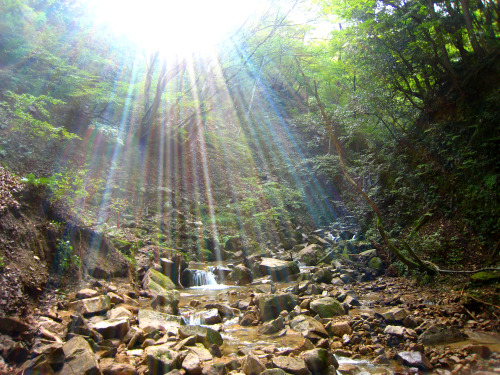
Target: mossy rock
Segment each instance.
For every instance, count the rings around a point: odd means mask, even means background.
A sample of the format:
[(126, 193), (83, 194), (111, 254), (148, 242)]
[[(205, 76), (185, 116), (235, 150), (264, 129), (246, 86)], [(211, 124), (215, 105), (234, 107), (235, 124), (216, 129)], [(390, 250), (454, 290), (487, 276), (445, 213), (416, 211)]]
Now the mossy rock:
[(154, 291), (161, 292), (164, 290), (171, 290), (177, 288), (173, 282), (170, 278), (155, 270), (151, 268), (144, 277), (143, 282), (143, 289), (150, 289)]
[(500, 281), (500, 272), (481, 271), (472, 275), (471, 278), (472, 281), (477, 284), (488, 284), (495, 283)]
[(332, 317), (345, 315), (345, 311), (341, 303), (334, 298), (330, 297), (325, 297), (313, 301), (310, 305), (310, 309), (314, 312), (318, 314), (322, 318), (332, 318)]
[(369, 260), (368, 265), (371, 268), (378, 271), (379, 272), (383, 272), (384, 268), (382, 259), (378, 257), (374, 257)]

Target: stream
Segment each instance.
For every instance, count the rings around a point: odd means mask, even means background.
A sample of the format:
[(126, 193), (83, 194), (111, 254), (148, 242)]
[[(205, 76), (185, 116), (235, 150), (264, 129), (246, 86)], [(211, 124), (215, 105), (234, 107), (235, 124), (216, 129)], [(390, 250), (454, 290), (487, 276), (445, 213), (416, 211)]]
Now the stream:
[[(249, 300), (249, 296), (256, 292), (269, 292), (265, 282), (242, 286), (225, 285), (217, 283), (217, 278), (212, 271), (216, 264), (195, 264), (196, 269), (192, 287), (182, 290), (179, 308), (181, 314), (187, 324), (204, 325), (202, 307), (207, 304), (220, 303), (234, 307), (239, 301)], [(285, 335), (281, 332), (269, 335), (265, 335), (259, 332), (260, 325), (240, 326), (238, 315), (215, 324), (207, 324), (207, 326), (220, 331), (225, 343), (220, 348), (223, 356), (229, 356), (234, 354), (245, 355), (250, 351), (266, 353), (267, 348), (273, 346), (279, 351), (285, 351), (300, 347), (304, 341), (304, 337), (299, 333), (288, 329)], [(373, 364), (372, 360), (357, 355), (352, 358), (336, 355), (336, 358), (340, 365), (338, 374), (360, 374), (364, 375), (377, 374), (406, 374), (415, 373), (410, 369), (393, 360), (383, 364)], [(500, 336), (471, 331), (467, 331), (469, 336), (468, 340), (440, 346), (439, 349), (452, 348), (459, 348), (469, 344), (485, 344), (493, 351), (500, 352)], [(372, 307), (372, 303), (382, 298), (376, 291), (359, 296), (360, 306), (349, 311), (349, 317), (362, 314), (381, 314), (389, 309), (385, 307)], [(276, 283), (277, 290), (281, 290), (291, 287), (295, 283)], [(308, 272), (305, 267), (301, 272)]]

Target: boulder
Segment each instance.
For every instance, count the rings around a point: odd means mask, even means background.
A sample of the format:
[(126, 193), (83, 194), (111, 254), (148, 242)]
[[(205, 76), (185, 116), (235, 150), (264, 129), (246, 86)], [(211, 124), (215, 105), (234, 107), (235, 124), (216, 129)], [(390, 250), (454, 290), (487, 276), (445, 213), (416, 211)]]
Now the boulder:
[(88, 342), (82, 337), (76, 336), (64, 344), (62, 347), (65, 357), (65, 361), (62, 369), (59, 375), (72, 375), (76, 374), (89, 375), (100, 375), (101, 373), (97, 360)]
[(310, 316), (304, 315), (300, 315), (290, 320), (290, 328), (298, 332), (311, 332), (316, 334), (321, 337), (328, 338), (328, 333), (322, 323)]
[(12, 336), (34, 329), (30, 325), (18, 318), (5, 316), (0, 318), (0, 333), (7, 334)]
[(266, 321), (277, 318), (281, 312), (281, 311), (285, 310), (290, 312), (298, 304), (298, 300), (297, 296), (291, 293), (285, 294), (261, 294), (256, 297), (256, 303), (259, 309), (260, 317), (262, 321)]
[(322, 318), (330, 318), (336, 316), (341, 316), (346, 314), (346, 313), (341, 303), (334, 298), (330, 297), (325, 297), (312, 301), (310, 305), (310, 309), (317, 314)]
[(284, 356), (279, 356), (272, 359), (272, 363), (274, 366), (283, 370), (287, 373), (295, 375), (312, 375), (308, 368), (305, 361), (300, 358)]
[(152, 268), (150, 268), (146, 273), (143, 279), (143, 283), (142, 284), (144, 289), (148, 289), (152, 291), (160, 293), (166, 290), (170, 290), (175, 289), (176, 286), (168, 276), (166, 276)]
[(341, 337), (342, 337), (346, 334), (348, 335), (352, 334), (353, 331), (348, 321), (344, 321), (340, 322), (337, 322), (331, 325), (328, 330), (332, 336)]
[(92, 298), (98, 296), (99, 293), (95, 290), (93, 289), (85, 288), (80, 290), (76, 293), (75, 298), (79, 300), (84, 299)]
[(217, 309), (220, 316), (223, 317), (231, 317), (235, 316), (235, 311), (229, 306), (224, 304), (216, 303), (210, 303), (205, 305), (205, 308), (210, 309)]
[(411, 367), (415, 367), (423, 371), (428, 371), (432, 369), (432, 365), (428, 359), (425, 355), (417, 351), (405, 351), (397, 354), (396, 359), (406, 366)]
[(184, 359), (182, 363), (182, 368), (190, 375), (198, 375), (202, 373), (202, 368), (200, 358), (195, 354), (191, 352), (189, 352)]
[(101, 296), (75, 301), (70, 303), (69, 306), (77, 312), (87, 317), (103, 314), (107, 312), (111, 307), (110, 299), (107, 295), (105, 296)]
[(386, 334), (403, 338), (405, 333), (405, 328), (401, 326), (399, 326), (387, 325), (384, 330), (384, 334)]
[(214, 308), (213, 309), (202, 311), (199, 314), (202, 324), (209, 325), (217, 324), (222, 322), (221, 315), (220, 317), (218, 309)]
[(253, 279), (251, 270), (247, 267), (242, 264), (238, 264), (238, 265), (234, 267), (234, 268), (230, 274), (229, 277), (232, 281), (238, 285), (245, 285), (251, 283)]
[(323, 248), (319, 245), (315, 244), (311, 244), (306, 247), (297, 253), (294, 259), (308, 266), (315, 266), (320, 259), (324, 256), (324, 252)]
[(153, 299), (151, 303), (151, 307), (155, 310), (174, 315), (178, 314), (178, 307), (180, 299), (180, 293), (176, 290), (170, 290), (168, 291), (164, 291), (156, 295)]
[(204, 366), (202, 370), (202, 374), (205, 375), (226, 375), (227, 373), (226, 367), (224, 363), (212, 363)]
[(303, 359), (311, 373), (320, 375), (328, 373), (328, 368), (332, 365), (337, 369), (339, 365), (335, 358), (327, 349), (321, 348), (316, 348), (311, 350), (305, 351), (300, 354), (299, 358)]
[(127, 318), (132, 319), (133, 315), (130, 311), (125, 308), (120, 306), (112, 309), (107, 312), (107, 318), (110, 319), (123, 318)]
[(378, 272), (383, 272), (384, 268), (383, 262), (381, 258), (377, 257), (372, 257), (368, 262), (368, 266), (372, 269), (376, 270)]
[(292, 261), (288, 261), (271, 258), (267, 258), (263, 257), (259, 265), (260, 272), (264, 275), (270, 275), (272, 280), (277, 281), (287, 281), (290, 275), (300, 274), (300, 270), (296, 262)]
[(161, 375), (175, 369), (179, 369), (181, 364), (181, 358), (178, 352), (171, 350), (169, 344), (163, 344), (161, 345), (155, 345), (147, 347), (144, 351), (146, 357), (146, 361), (151, 375)]
[(181, 317), (167, 314), (148, 309), (140, 309), (138, 313), (139, 328), (142, 329), (149, 327), (160, 330), (167, 330), (172, 327), (177, 328), (181, 326), (183, 322)]
[(130, 328), (129, 318), (125, 317), (115, 318), (99, 322), (93, 325), (93, 329), (100, 333), (104, 339), (122, 339), (127, 333)]
[[(202, 361), (209, 361), (213, 359), (213, 356), (209, 350), (202, 346), (203, 345), (198, 344), (198, 346), (186, 346), (186, 349), (195, 354)], [(214, 343), (212, 346), (215, 345)]]
[(259, 330), (260, 333), (265, 334), (272, 334), (276, 333), (285, 328), (284, 324), (284, 320), (281, 316), (276, 319), (264, 323)]
[(185, 338), (191, 336), (196, 336), (196, 341), (202, 343), (207, 349), (213, 344), (222, 345), (223, 340), (219, 332), (211, 328), (203, 326), (191, 325), (187, 325), (179, 328), (179, 334), (180, 338)]
[(251, 352), (248, 353), (248, 354), (243, 360), (242, 364), (241, 369), (245, 375), (258, 375), (265, 371), (266, 367), (262, 361), (255, 355)]
[(427, 329), (419, 336), (418, 341), (425, 345), (435, 345), (455, 342), (462, 341), (468, 338), (468, 336), (457, 328), (453, 326), (447, 326), (443, 324), (435, 324)]
[(103, 375), (136, 375), (136, 371), (135, 366), (129, 363), (124, 363), (116, 362), (114, 358), (103, 358), (100, 362), (100, 366)]
[(317, 283), (317, 284), (321, 283), (325, 283), (327, 284), (331, 283), (332, 277), (332, 272), (329, 270), (325, 268), (321, 268), (313, 274), (311, 278), (313, 282)]
[(408, 314), (405, 309), (399, 308), (400, 307), (395, 307), (380, 315), (389, 323), (395, 323), (399, 324), (403, 322), (403, 321), (408, 315)]

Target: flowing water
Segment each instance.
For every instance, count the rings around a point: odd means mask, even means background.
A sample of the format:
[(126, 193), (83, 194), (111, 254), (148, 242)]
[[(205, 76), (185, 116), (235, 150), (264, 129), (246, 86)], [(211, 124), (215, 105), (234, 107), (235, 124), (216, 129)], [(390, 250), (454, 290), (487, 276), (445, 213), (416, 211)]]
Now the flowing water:
[[(259, 286), (251, 285), (241, 287), (229, 285), (219, 284), (211, 265), (198, 265), (201, 269), (193, 270), (191, 282), (193, 286), (181, 292), (180, 310), (186, 324), (199, 325), (203, 323), (201, 313), (196, 306), (202, 306), (207, 303), (221, 303), (230, 305), (240, 300), (248, 299), (248, 292)], [(235, 316), (211, 327), (220, 331), (225, 343), (219, 348), (225, 356), (236, 352), (240, 349), (262, 349), (273, 344), (279, 351), (299, 347), (303, 342), (303, 336), (298, 333), (281, 336), (277, 334), (271, 335), (264, 335), (259, 332), (259, 326), (239, 326), (239, 317)], [(385, 365), (375, 365), (367, 359), (354, 359), (336, 356), (339, 364), (347, 366), (356, 366), (353, 372), (357, 375), (376, 375), (385, 374), (390, 375), (404, 372), (405, 368), (396, 362)], [(486, 344), (494, 351), (500, 351), (500, 336), (468, 331), (469, 339), (463, 342), (447, 345), (449, 347), (460, 347), (472, 343), (479, 343)], [(360, 298), (363, 304), (359, 308), (351, 310), (349, 314), (358, 314), (362, 312), (385, 312), (388, 308), (371, 308), (372, 302), (381, 297), (375, 293), (369, 293)], [(293, 284), (280, 283), (276, 285), (279, 290)]]

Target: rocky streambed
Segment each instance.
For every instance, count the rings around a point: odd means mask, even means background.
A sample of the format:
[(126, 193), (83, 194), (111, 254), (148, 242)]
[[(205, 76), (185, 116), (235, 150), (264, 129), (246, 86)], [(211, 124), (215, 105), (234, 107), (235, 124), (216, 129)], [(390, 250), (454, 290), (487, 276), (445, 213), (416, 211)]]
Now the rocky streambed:
[(380, 277), (365, 281), (363, 273), (350, 263), (335, 262), (329, 266), (301, 268), (298, 272), (290, 262), (275, 262), (271, 259), (255, 258), (250, 266), (258, 264), (265, 275), (257, 278), (248, 277), (245, 264), (221, 268), (229, 271), (223, 274), (241, 285), (213, 286), (180, 289), (156, 267), (149, 268), (142, 278), (142, 285), (134, 287), (128, 280), (103, 281), (89, 278), (86, 286), (73, 294), (61, 295), (24, 321), (13, 317), (0, 317), (0, 371), (4, 374), (220, 374), (304, 374), (498, 374), (500, 370), (500, 338), (494, 332), (499, 322), (474, 315), (461, 303), (459, 293), (430, 291), (407, 279)]

